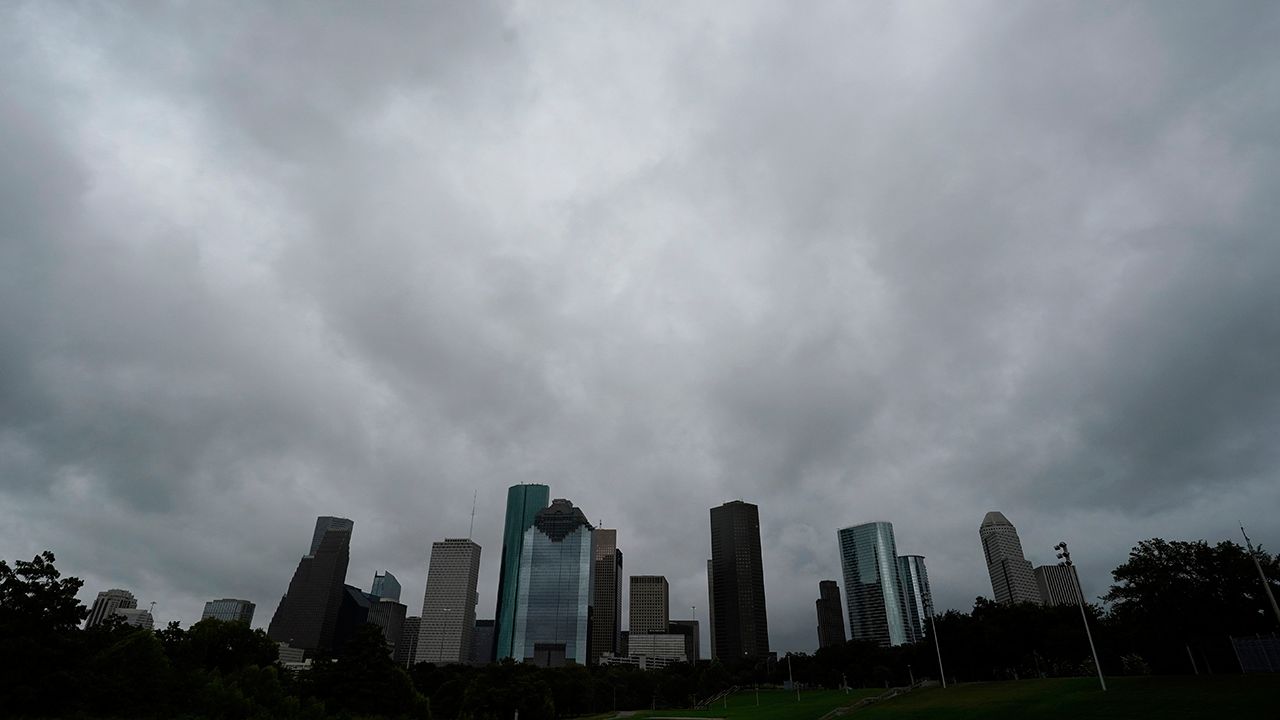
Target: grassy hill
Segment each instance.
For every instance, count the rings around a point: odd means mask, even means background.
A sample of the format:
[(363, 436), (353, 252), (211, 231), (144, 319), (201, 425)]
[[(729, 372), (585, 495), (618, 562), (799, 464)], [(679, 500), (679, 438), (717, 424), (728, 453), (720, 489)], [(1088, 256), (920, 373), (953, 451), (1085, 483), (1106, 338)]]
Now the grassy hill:
[(735, 694), (705, 710), (663, 710), (639, 713), (634, 716), (637, 720), (678, 717), (683, 718), (725, 718), (729, 720), (788, 720), (795, 719), (816, 720), (834, 708), (854, 702), (864, 697), (880, 694), (883, 690), (866, 690), (854, 689), (848, 693), (828, 690), (802, 692), (798, 703), (795, 692), (775, 690), (761, 690), (757, 692), (748, 690)]

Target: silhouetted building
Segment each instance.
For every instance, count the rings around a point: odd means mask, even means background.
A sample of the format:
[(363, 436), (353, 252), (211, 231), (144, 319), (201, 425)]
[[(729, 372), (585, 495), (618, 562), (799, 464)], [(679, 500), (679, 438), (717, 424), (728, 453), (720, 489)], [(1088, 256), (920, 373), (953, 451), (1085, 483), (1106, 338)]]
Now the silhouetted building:
[(762, 657), (769, 654), (769, 644), (758, 506), (741, 501), (731, 501), (710, 510), (711, 540), (711, 579), (712, 657), (727, 660), (748, 657)]
[(590, 604), (592, 600), (593, 529), (582, 512), (567, 500), (555, 499), (548, 507), (538, 512), (532, 526), (525, 532), (520, 563), (522, 581), (517, 598), (513, 646), (523, 659), (544, 666), (554, 666), (570, 661), (585, 665), (587, 658)]
[(819, 583), (820, 596), (816, 601), (817, 623), (817, 629), (819, 641), (819, 648), (842, 646), (846, 641), (844, 626), (844, 621), (837, 582), (830, 580), (824, 580)]
[(471, 659), (474, 634), (476, 606), (478, 602), (477, 585), (481, 554), (481, 547), (467, 537), (433, 542), (423, 604), (421, 627), (416, 662), (447, 663), (466, 663)]
[(98, 593), (85, 623), (85, 630), (99, 624), (118, 609), (132, 609), (137, 607), (136, 597), (130, 592), (122, 589), (112, 589)]
[(380, 628), (383, 632), (384, 639), (391, 654), (395, 658), (395, 649), (401, 640), (403, 628), (407, 613), (407, 606), (395, 600), (384, 597), (378, 597), (372, 593), (368, 595), (370, 602), (368, 610), (367, 622)]
[(697, 663), (700, 658), (700, 632), (698, 620), (672, 620), (669, 625), (671, 633), (682, 635), (685, 639), (685, 655), (689, 663)]
[(1042, 603), (1040, 593), (1035, 581), (1031, 565), (1025, 558), (1017, 531), (1002, 513), (993, 511), (987, 513), (980, 527), (980, 536), (996, 602), (1004, 604), (1029, 602)]
[(400, 635), (393, 652), (393, 660), (398, 664), (405, 666), (411, 666), (416, 652), (420, 634), (420, 617), (410, 616), (404, 619)]
[(622, 614), (621, 610), (623, 553), (617, 548), (617, 530), (597, 528), (594, 532), (593, 591), (590, 646), (589, 657), (591, 663), (595, 664), (603, 653), (618, 654)]
[(493, 652), (495, 625), (495, 621), (491, 619), (477, 619), (475, 623), (473, 648), (470, 662), (475, 665), (486, 665), (494, 662)]
[(340, 604), (337, 622), (335, 626), (334, 639), (332, 648), (335, 654), (340, 654), (342, 650), (362, 626), (369, 623), (370, 608), (379, 601), (356, 586), (344, 585), (342, 599)]
[(1077, 595), (1075, 583), (1078, 582), (1075, 567), (1062, 565), (1047, 565), (1034, 568), (1033, 574), (1045, 605), (1079, 605), (1079, 599)]
[(910, 641), (898, 572), (897, 556), (892, 524), (887, 522), (874, 522), (840, 529), (838, 534), (850, 634), (853, 640), (872, 641), (884, 646), (896, 646)]
[(255, 604), (245, 600), (226, 598), (206, 602), (201, 619), (212, 618), (227, 622), (242, 622), (251, 625), (255, 610)]
[(523, 484), (510, 487), (508, 492), (497, 598), (495, 609), (495, 646), (494, 655), (497, 660), (508, 658), (523, 659), (524, 647), (514, 651), (514, 637), (517, 597), (520, 589), (522, 549), (526, 531), (532, 526), (538, 512), (549, 505), (549, 486), (538, 484)]
[(630, 577), (629, 589), (630, 593), (629, 630), (632, 636), (649, 633), (667, 633), (669, 629), (669, 583), (663, 575), (634, 575)]
[(371, 588), (370, 594), (381, 599), (387, 599), (398, 602), (401, 595), (401, 585), (393, 574), (387, 570), (382, 572), (376, 572)]
[(328, 651), (335, 649), (335, 634), (339, 621), (339, 613), (347, 596), (344, 583), (349, 560), (349, 549), (353, 526), (352, 521), (339, 518), (322, 517), (317, 520), (316, 531), (319, 541), (313, 536), (312, 552), (301, 559), (290, 583), (268, 627), (268, 636), (277, 642), (288, 643), (291, 647), (311, 651), (320, 649)]
[(136, 627), (150, 630), (154, 628), (154, 619), (150, 611), (146, 609), (130, 608), (117, 608), (113, 614), (123, 617), (126, 624)]
[(928, 576), (923, 557), (918, 555), (898, 556), (898, 572), (902, 593), (909, 637), (908, 642), (921, 642), (926, 636), (926, 626), (929, 616), (928, 606), (926, 600), (930, 594)]
[[(706, 562), (707, 569), (706, 574), (708, 586), (708, 607), (709, 637), (710, 659), (715, 660), (716, 637), (715, 630), (716, 625), (715, 606), (716, 606), (714, 589), (712, 560), (708, 559)], [(620, 654), (625, 655), (625, 647)]]

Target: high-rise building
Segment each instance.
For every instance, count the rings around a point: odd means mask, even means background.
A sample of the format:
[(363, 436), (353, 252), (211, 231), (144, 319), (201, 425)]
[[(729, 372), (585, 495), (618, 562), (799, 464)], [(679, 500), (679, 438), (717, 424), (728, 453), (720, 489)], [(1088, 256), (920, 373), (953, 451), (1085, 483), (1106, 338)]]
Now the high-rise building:
[(629, 629), (632, 639), (641, 634), (669, 632), (669, 583), (663, 575), (632, 575), (630, 579), (630, 590)]
[(710, 509), (711, 541), (711, 574), (712, 656), (723, 660), (766, 656), (769, 652), (769, 642), (760, 536), (759, 512), (756, 505), (737, 500)]
[(476, 619), (475, 624), (473, 648), (470, 662), (474, 665), (486, 665), (494, 662), (493, 653), (495, 621), (491, 619)]
[(892, 524), (887, 522), (873, 522), (840, 529), (838, 534), (850, 635), (853, 640), (876, 642), (883, 646), (896, 646), (910, 641), (898, 572), (896, 548)]
[(420, 635), (415, 662), (448, 663), (466, 663), (471, 659), (478, 598), (477, 587), (481, 553), (480, 546), (468, 538), (453, 538), (433, 543), (423, 604)]
[(384, 639), (391, 654), (395, 658), (395, 650), (401, 639), (407, 612), (407, 606), (395, 600), (385, 597), (378, 597), (370, 593), (370, 601), (367, 618), (367, 622), (380, 628), (383, 632)]
[(315, 525), (320, 542), (313, 541), (311, 551), (301, 559), (287, 590), (276, 610), (268, 627), (268, 636), (277, 642), (287, 643), (292, 647), (309, 651), (334, 649), (340, 610), (346, 597), (345, 582), (353, 525), (352, 521), (340, 518), (320, 517)]
[(520, 563), (520, 583), (516, 606), (513, 646), (521, 659), (543, 666), (556, 666), (570, 661), (582, 664), (587, 663), (588, 621), (592, 597), (593, 529), (583, 512), (564, 499), (555, 499), (548, 507), (538, 512), (532, 526), (525, 532)]
[(401, 628), (401, 633), (393, 651), (393, 661), (404, 666), (411, 666), (417, 649), (419, 639), (421, 618), (416, 616), (409, 616), (404, 619)]
[(120, 589), (111, 589), (98, 593), (85, 623), (85, 630), (99, 624), (109, 616), (115, 614), (116, 609), (131, 609), (137, 607), (137, 602), (135, 597), (131, 592)]
[(594, 532), (593, 591), (589, 661), (594, 665), (603, 653), (618, 654), (621, 628), (622, 572), (623, 554), (617, 547), (617, 530), (597, 528)]
[(129, 608), (117, 608), (113, 614), (123, 617), (125, 623), (132, 626), (149, 630), (154, 629), (154, 619), (151, 613), (148, 609)]
[(401, 593), (401, 585), (393, 574), (387, 570), (380, 572), (375, 572), (374, 578), (371, 588), (370, 594), (381, 599), (386, 599), (399, 602)]
[(227, 622), (241, 622), (251, 625), (255, 610), (255, 604), (245, 600), (224, 598), (206, 602), (201, 619), (212, 618)]
[(926, 600), (930, 595), (929, 582), (923, 556), (915, 555), (898, 556), (898, 572), (901, 585), (910, 643), (920, 642), (925, 638), (927, 622), (929, 618), (929, 609)]
[(549, 486), (538, 484), (523, 484), (510, 487), (508, 491), (502, 552), (500, 561), (498, 591), (495, 609), (495, 646), (494, 655), (497, 660), (508, 658), (522, 659), (523, 648), (516, 650), (514, 643), (514, 635), (517, 599), (520, 590), (522, 549), (526, 531), (533, 525), (537, 513), (549, 505)]
[(1044, 604), (1049, 606), (1060, 605), (1079, 605), (1079, 599), (1076, 592), (1076, 585), (1078, 578), (1074, 565), (1070, 566), (1062, 565), (1045, 565), (1034, 568), (1034, 576)]
[(368, 623), (371, 609), (379, 600), (355, 586), (343, 585), (343, 592), (334, 633), (332, 649), (335, 654), (339, 654), (362, 626)]
[(840, 600), (839, 589), (835, 580), (824, 580), (819, 583), (819, 597), (816, 602), (817, 622), (817, 629), (819, 641), (819, 648), (844, 646), (846, 640), (844, 626), (844, 619)]
[(1025, 558), (1017, 530), (1004, 515), (996, 510), (987, 513), (980, 527), (980, 536), (996, 602), (1004, 604), (1025, 603), (1042, 603), (1040, 593), (1035, 581), (1031, 565)]
[(686, 636), (680, 633), (645, 633), (641, 634), (632, 632), (629, 638), (629, 646), (628, 650), (630, 655), (664, 659), (680, 662), (688, 662), (688, 648)]
[(712, 562), (711, 558), (706, 561), (707, 569), (706, 575), (708, 586), (708, 612), (709, 616), (708, 621), (709, 641), (710, 657), (713, 661), (717, 658), (716, 651), (716, 642), (715, 629), (716, 625), (715, 606), (716, 606), (713, 580), (714, 576)]
[(700, 658), (700, 628), (697, 620), (671, 620), (670, 625), (670, 633), (679, 634), (685, 638), (685, 654), (689, 663), (697, 663)]

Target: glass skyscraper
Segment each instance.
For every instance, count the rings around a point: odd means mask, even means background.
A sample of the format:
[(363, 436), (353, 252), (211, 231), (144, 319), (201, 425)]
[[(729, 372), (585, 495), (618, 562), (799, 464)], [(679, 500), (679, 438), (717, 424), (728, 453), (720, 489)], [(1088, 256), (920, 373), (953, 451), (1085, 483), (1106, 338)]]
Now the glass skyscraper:
[(838, 535), (851, 639), (876, 642), (883, 646), (901, 645), (911, 640), (899, 576), (895, 541), (891, 522), (872, 522), (839, 530)]
[(929, 613), (925, 599), (930, 593), (928, 577), (923, 556), (916, 555), (898, 556), (898, 567), (908, 628), (911, 635), (910, 642), (919, 642), (924, 639)]
[(819, 640), (819, 648), (836, 647), (844, 645), (846, 641), (843, 616), (838, 585), (834, 580), (824, 580), (819, 583), (820, 595), (815, 604), (818, 624), (817, 629)]
[(381, 599), (386, 599), (399, 602), (402, 589), (396, 577), (389, 571), (375, 572), (375, 576), (371, 588), (370, 594)]
[(516, 600), (520, 585), (522, 548), (526, 531), (533, 526), (537, 513), (549, 505), (549, 487), (541, 484), (523, 484), (509, 487), (508, 494), (495, 616), (495, 660), (508, 658), (523, 659), (514, 646), (514, 637), (516, 610)]
[(737, 500), (710, 509), (711, 557), (709, 563), (712, 658), (726, 660), (766, 656), (770, 653), (761, 548), (759, 511), (756, 505)]
[(622, 574), (623, 554), (617, 547), (617, 530), (597, 528), (594, 532), (595, 542), (591, 642), (589, 648), (590, 662), (595, 664), (603, 653), (618, 654), (621, 626)]
[(587, 664), (589, 607), (592, 601), (592, 584), (594, 552), (594, 532), (584, 514), (567, 500), (557, 498), (546, 508), (538, 512), (532, 526), (525, 532), (520, 559), (513, 641), (513, 649), (520, 660), (532, 660), (536, 665), (555, 666), (570, 661)]
[(242, 622), (248, 624), (252, 623), (255, 610), (255, 604), (245, 600), (226, 598), (206, 602), (201, 619), (212, 618), (228, 622)]

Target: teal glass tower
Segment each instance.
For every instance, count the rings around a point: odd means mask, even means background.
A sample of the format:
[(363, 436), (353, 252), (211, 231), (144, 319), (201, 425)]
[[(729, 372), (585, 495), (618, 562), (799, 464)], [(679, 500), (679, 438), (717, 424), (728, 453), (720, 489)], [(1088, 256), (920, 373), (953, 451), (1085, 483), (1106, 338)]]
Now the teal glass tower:
[(495, 636), (494, 659), (514, 658), (518, 661), (523, 660), (523, 647), (518, 652), (514, 647), (514, 637), (517, 600), (520, 588), (520, 568), (525, 532), (532, 527), (539, 511), (549, 506), (550, 499), (549, 486), (540, 484), (523, 484), (510, 487), (508, 493), (495, 618)]
[(887, 522), (874, 522), (840, 529), (838, 534), (851, 638), (855, 640), (876, 642), (882, 646), (896, 646), (911, 642), (899, 571), (898, 559), (892, 524)]
[(557, 499), (538, 513), (532, 527), (525, 532), (520, 567), (520, 581), (516, 601), (513, 648), (516, 659), (546, 667), (560, 666), (568, 662), (586, 664), (588, 659), (589, 617), (593, 594), (592, 577), (594, 558), (593, 529), (582, 511), (563, 499)]

